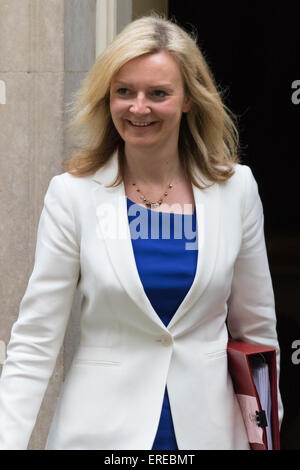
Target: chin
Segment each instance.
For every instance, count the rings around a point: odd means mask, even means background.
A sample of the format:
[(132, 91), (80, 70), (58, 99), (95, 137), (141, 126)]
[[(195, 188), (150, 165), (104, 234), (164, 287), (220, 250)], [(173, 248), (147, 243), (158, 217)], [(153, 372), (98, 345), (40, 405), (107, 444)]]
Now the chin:
[(122, 140), (124, 140), (125, 144), (132, 146), (141, 147), (148, 147), (155, 146), (160, 143), (159, 141), (154, 139), (150, 140), (145, 140), (141, 138), (139, 139), (126, 139), (126, 138)]

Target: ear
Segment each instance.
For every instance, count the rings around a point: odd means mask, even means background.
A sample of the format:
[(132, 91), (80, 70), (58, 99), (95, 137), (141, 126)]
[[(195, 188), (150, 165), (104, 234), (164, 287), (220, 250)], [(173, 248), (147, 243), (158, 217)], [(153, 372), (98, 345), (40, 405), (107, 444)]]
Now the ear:
[(184, 100), (183, 106), (182, 108), (182, 112), (186, 113), (190, 111), (192, 104), (192, 99), (188, 96), (186, 96)]

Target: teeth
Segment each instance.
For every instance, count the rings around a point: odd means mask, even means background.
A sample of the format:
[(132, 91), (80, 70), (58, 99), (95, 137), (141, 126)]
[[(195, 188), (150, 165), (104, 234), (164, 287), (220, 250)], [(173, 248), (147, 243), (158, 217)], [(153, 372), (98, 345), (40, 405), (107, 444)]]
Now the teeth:
[(130, 121), (133, 125), (142, 127), (144, 126), (148, 126), (152, 123), (146, 122), (147, 123), (142, 123), (134, 122)]

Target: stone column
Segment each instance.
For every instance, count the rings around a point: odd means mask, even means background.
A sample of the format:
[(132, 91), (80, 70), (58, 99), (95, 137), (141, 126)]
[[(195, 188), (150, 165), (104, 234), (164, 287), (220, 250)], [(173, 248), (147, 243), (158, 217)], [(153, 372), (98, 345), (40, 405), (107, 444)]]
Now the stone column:
[[(18, 315), (20, 302), (23, 296), (33, 267), (37, 228), (45, 194), (51, 177), (62, 172), (62, 163), (68, 154), (71, 144), (66, 140), (65, 126), (66, 119), (65, 105), (95, 60), (95, 44), (96, 0), (0, 0), (0, 216), (1, 220), (0, 229), (1, 244), (0, 257), (1, 272), (0, 295), (1, 302), (0, 331), (0, 342), (8, 343), (12, 326)], [(52, 417), (55, 403), (64, 375), (64, 355), (61, 351), (42, 405), (28, 449), (43, 449)], [(78, 299), (74, 299), (74, 311), (78, 310)], [(69, 332), (74, 328), (71, 321)]]

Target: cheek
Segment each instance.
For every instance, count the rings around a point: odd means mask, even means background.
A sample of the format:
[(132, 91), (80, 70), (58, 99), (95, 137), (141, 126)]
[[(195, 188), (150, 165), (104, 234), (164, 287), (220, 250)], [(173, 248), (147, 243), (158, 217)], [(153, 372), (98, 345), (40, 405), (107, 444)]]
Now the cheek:
[(177, 120), (181, 115), (181, 107), (179, 102), (173, 103), (175, 102), (171, 103), (166, 102), (166, 103), (161, 104), (160, 108), (156, 111), (162, 116), (160, 117), (164, 117), (167, 119)]
[(124, 112), (126, 109), (124, 102), (120, 102), (119, 100), (111, 100), (110, 105), (110, 111), (113, 118), (117, 118), (121, 116)]

